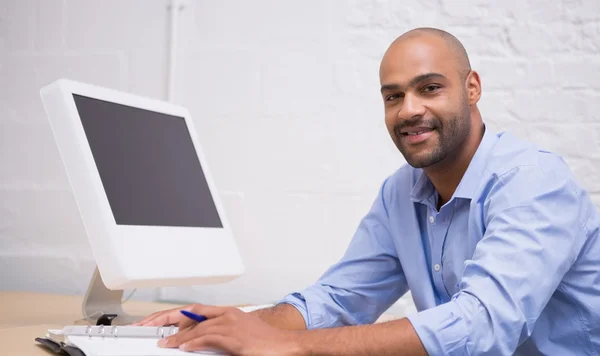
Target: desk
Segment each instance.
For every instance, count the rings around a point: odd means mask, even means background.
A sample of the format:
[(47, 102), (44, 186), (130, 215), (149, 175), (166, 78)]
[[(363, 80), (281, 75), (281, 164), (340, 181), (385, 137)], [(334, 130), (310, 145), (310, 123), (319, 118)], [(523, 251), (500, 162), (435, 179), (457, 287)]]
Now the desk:
[[(22, 355), (55, 355), (39, 346), (34, 338), (46, 335), (48, 329), (61, 328), (66, 325), (71, 325), (82, 318), (81, 307), (83, 296), (77, 296), (22, 292), (0, 292), (0, 351), (3, 356)], [(157, 311), (176, 307), (180, 305), (155, 302), (149, 302), (127, 301), (123, 306), (124, 310), (131, 315), (145, 316)], [(389, 315), (383, 315), (378, 322), (396, 319)]]
[[(0, 292), (0, 352), (3, 356), (22, 355), (55, 355), (36, 344), (34, 338), (46, 335), (47, 329), (56, 328), (61, 328), (65, 325), (72, 325), (77, 320), (82, 318), (81, 306), (84, 296), (77, 296), (22, 292)], [(151, 302), (128, 301), (122, 306), (128, 314), (145, 316), (159, 310), (168, 309), (179, 306), (174, 304)]]

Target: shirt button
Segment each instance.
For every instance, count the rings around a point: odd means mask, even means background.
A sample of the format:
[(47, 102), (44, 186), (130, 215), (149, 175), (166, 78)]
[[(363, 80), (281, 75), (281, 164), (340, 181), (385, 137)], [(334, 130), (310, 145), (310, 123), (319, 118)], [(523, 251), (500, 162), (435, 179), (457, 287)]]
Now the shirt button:
[(434, 265), (434, 269), (437, 273), (439, 271), (441, 267), (440, 268), (440, 264), (436, 264)]
[(435, 222), (435, 218), (432, 216), (430, 216), (429, 219), (430, 223), (434, 223)]

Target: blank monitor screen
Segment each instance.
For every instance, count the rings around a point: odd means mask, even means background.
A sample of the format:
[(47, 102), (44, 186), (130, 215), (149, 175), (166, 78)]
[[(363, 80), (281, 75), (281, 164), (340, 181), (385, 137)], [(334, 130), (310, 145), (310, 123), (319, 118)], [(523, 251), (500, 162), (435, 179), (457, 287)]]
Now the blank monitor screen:
[(114, 103), (74, 94), (74, 100), (116, 223), (122, 225), (170, 226), (222, 228), (223, 227), (186, 124), (184, 118)]

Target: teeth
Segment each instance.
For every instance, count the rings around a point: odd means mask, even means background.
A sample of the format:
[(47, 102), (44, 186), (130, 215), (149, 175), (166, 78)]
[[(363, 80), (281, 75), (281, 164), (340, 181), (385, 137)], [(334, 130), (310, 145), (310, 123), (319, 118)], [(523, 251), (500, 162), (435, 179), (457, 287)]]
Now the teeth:
[(410, 135), (417, 135), (427, 132), (426, 130), (422, 131), (416, 132), (410, 132), (406, 134)]

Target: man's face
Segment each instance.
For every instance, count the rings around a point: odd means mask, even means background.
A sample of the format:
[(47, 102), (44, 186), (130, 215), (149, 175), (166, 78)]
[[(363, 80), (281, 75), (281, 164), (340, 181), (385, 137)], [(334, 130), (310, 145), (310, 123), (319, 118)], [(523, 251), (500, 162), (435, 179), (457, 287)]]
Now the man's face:
[(465, 73), (461, 73), (456, 60), (443, 42), (434, 38), (407, 38), (393, 45), (385, 55), (380, 68), (380, 78), (385, 109), (385, 122), (389, 133), (395, 144), (410, 165), (416, 168), (424, 168), (432, 166), (442, 161), (447, 157), (453, 158), (460, 150), (470, 133), (470, 111), (465, 82)]

